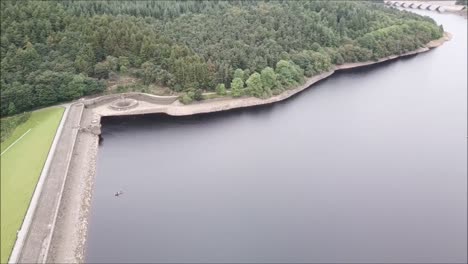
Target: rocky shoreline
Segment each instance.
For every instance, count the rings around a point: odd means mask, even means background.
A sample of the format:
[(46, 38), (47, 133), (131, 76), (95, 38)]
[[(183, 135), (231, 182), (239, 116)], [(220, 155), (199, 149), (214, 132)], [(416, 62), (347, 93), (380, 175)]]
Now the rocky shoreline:
[(123, 94), (130, 98), (138, 98), (139, 104), (135, 107), (123, 110), (110, 107), (108, 106), (120, 97), (115, 95), (104, 96), (92, 102), (81, 101), (85, 106), (80, 123), (80, 132), (77, 137), (76, 143), (73, 149), (73, 153), (65, 187), (65, 192), (62, 199), (55, 230), (52, 238), (50, 250), (46, 262), (63, 263), (85, 263), (87, 233), (98, 149), (101, 116), (108, 116), (135, 115), (154, 113), (163, 113), (174, 116), (179, 116), (215, 112), (275, 103), (286, 99), (308, 88), (315, 83), (328, 77), (337, 71), (362, 67), (376, 64), (391, 60), (424, 52), (441, 45), (452, 38), (450, 33), (445, 33), (442, 38), (429, 42), (422, 48), (404, 54), (391, 56), (375, 61), (343, 64), (335, 67), (329, 71), (308, 79), (303, 85), (266, 99), (261, 99), (253, 97), (233, 98), (222, 98), (203, 101), (188, 105), (181, 104), (176, 98), (155, 103), (162, 99), (150, 95), (140, 94)]

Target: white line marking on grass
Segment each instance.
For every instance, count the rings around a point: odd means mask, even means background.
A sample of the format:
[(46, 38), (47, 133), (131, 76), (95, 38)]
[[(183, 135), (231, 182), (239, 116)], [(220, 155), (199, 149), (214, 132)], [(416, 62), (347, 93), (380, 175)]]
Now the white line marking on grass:
[(0, 156), (4, 154), (6, 152), (14, 145), (20, 140), (28, 133), (30, 132), (32, 128), (31, 128), (26, 132), (19, 138), (9, 146), (8, 147), (8, 148), (3, 151), (0, 155)]

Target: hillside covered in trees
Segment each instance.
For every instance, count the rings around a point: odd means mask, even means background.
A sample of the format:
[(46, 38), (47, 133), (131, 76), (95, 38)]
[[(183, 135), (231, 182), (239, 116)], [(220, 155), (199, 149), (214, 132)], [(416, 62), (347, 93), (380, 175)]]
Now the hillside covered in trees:
[(1, 1), (1, 91), (0, 114), (4, 116), (89, 95), (103, 92), (105, 88), (104, 80), (111, 74), (129, 74), (141, 79), (146, 85), (154, 83), (184, 94), (185, 101), (200, 99), (201, 91), (215, 91), (220, 94), (229, 93), (233, 96), (249, 95), (268, 98), (302, 82), (305, 77), (309, 77), (330, 69), (333, 64), (373, 60), (393, 54), (400, 54), (420, 47), (431, 40), (442, 37), (443, 30), (430, 18), (386, 7), (381, 2), (333, 1), (111, 1)]

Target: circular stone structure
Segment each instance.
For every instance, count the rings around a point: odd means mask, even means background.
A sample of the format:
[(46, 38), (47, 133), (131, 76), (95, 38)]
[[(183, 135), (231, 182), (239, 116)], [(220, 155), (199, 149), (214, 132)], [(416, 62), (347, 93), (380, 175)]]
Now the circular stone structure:
[(114, 110), (121, 111), (131, 109), (136, 107), (137, 105), (138, 107), (138, 101), (134, 99), (130, 98), (122, 98), (112, 102), (109, 106), (109, 108)]

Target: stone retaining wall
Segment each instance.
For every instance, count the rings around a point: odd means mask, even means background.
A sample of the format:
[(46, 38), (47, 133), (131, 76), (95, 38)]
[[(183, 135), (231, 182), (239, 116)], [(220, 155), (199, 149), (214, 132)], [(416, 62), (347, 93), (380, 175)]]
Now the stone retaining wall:
[[(73, 129), (72, 134), (72, 140), (71, 147), (66, 155), (66, 164), (65, 175), (61, 187), (59, 194), (58, 203), (54, 209), (53, 216), (53, 221), (51, 225), (50, 233), (46, 241), (46, 246), (43, 251), (44, 255), (42, 259), (42, 263), (46, 263), (48, 255), (50, 248), (52, 238), (54, 233), (60, 206), (62, 202), (62, 198), (66, 183), (69, 169), (71, 162), (72, 158), (72, 154), (74, 150), (79, 129)], [(76, 125), (77, 123), (78, 127), (81, 122), (83, 112), (84, 108), (84, 104), (78, 104), (80, 103), (70, 106), (77, 108), (79, 112), (79, 116), (75, 119)], [(60, 154), (65, 154), (64, 152)]]
[(143, 93), (128, 93), (123, 95), (127, 97), (135, 99), (141, 101), (145, 101), (150, 103), (168, 105), (166, 104), (171, 104), (177, 100), (179, 96), (159, 96)]
[(110, 102), (119, 99), (123, 96), (126, 98), (131, 98), (139, 101), (143, 101), (155, 104), (167, 105), (175, 102), (178, 98), (178, 96), (158, 96), (144, 93), (132, 92), (131, 93), (127, 93), (107, 95), (102, 96), (94, 98), (84, 100), (83, 102), (86, 107), (97, 105)]

